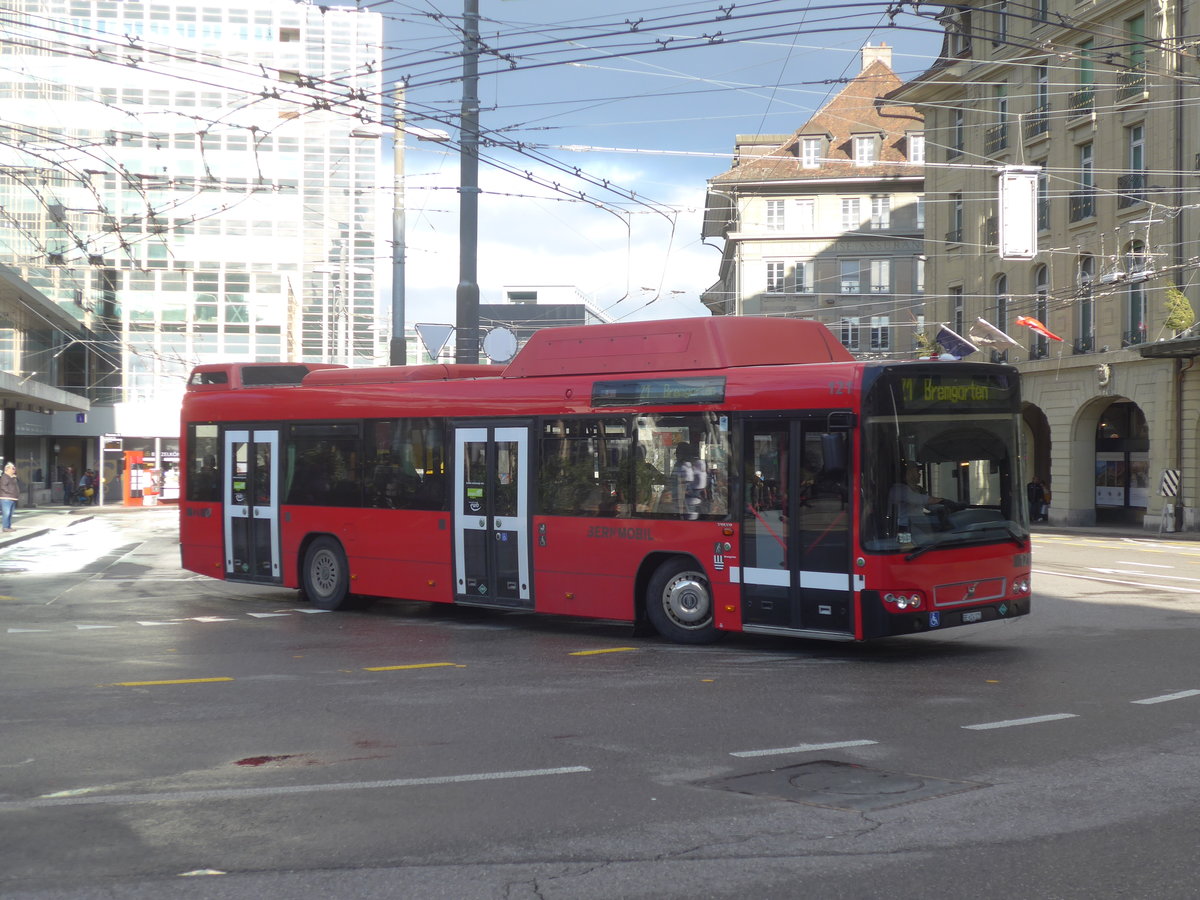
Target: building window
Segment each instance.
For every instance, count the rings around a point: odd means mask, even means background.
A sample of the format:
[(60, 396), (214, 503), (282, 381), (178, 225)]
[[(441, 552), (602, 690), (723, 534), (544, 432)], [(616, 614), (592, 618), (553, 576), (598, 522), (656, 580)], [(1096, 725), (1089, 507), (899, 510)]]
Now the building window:
[(984, 152), (990, 155), (1008, 147), (1008, 84), (1001, 83), (994, 86), (993, 100), (995, 119), (994, 123), (986, 129), (984, 139)]
[(969, 7), (959, 6), (957, 12), (950, 14), (945, 21), (948, 49), (950, 55), (954, 57), (960, 57), (969, 55), (971, 51), (971, 11)]
[(1095, 300), (1093, 291), (1095, 271), (1094, 257), (1084, 255), (1079, 261), (1077, 277), (1078, 307), (1078, 336), (1073, 347), (1076, 353), (1091, 352), (1094, 348), (1095, 326)]
[(859, 350), (859, 330), (860, 320), (856, 317), (844, 317), (840, 320), (839, 327), (839, 335), (841, 343), (850, 351), (855, 351)]
[(925, 225), (925, 197), (922, 194), (915, 199), (915, 207), (916, 229), (923, 232)]
[(766, 293), (783, 293), (785, 290), (785, 264), (781, 261), (768, 261), (766, 264)]
[(948, 158), (952, 159), (962, 155), (965, 147), (965, 115), (963, 109), (954, 109), (952, 113), (951, 128), (951, 134), (948, 149)]
[(995, 28), (992, 39), (992, 46), (999, 46), (1007, 43), (1008, 37), (1008, 27), (1009, 5), (1008, 0), (997, 0), (995, 7)]
[(1148, 310), (1146, 286), (1147, 272), (1149, 264), (1144, 245), (1139, 241), (1134, 241), (1128, 247), (1124, 259), (1126, 282), (1126, 330), (1123, 336), (1123, 346), (1129, 346), (1143, 343), (1147, 340), (1148, 326)]
[(1070, 207), (1070, 221), (1075, 222), (1095, 216), (1095, 196), (1093, 144), (1089, 142), (1079, 146), (1077, 150), (1078, 172), (1078, 189), (1071, 194)]
[(856, 230), (861, 226), (860, 203), (859, 198), (842, 198), (842, 229), (846, 231)]
[(963, 239), (964, 205), (962, 193), (953, 193), (951, 197), (951, 210), (950, 229), (946, 236), (946, 242), (951, 243), (961, 243)]
[(796, 261), (794, 264), (794, 289), (796, 293), (809, 293), (813, 290), (809, 271), (810, 263), (805, 261)]
[(1069, 97), (1068, 105), (1071, 113), (1076, 115), (1093, 112), (1094, 104), (1095, 79), (1094, 56), (1094, 41), (1090, 39), (1081, 44), (1077, 51), (1076, 84), (1076, 89)]
[(1145, 200), (1145, 132), (1142, 123), (1125, 128), (1127, 164), (1126, 172), (1118, 177), (1118, 208), (1127, 208)]
[(964, 335), (965, 309), (965, 304), (963, 286), (955, 286), (950, 288), (950, 295), (953, 324), (953, 330), (960, 335)]
[(765, 201), (766, 207), (766, 229), (769, 231), (784, 231), (785, 201), (781, 199), (769, 199)]
[(994, 308), (993, 313), (995, 320), (994, 324), (1003, 331), (1007, 331), (1007, 327), (1009, 300), (1007, 280), (1007, 276), (1002, 273), (995, 277), (994, 284)]
[(914, 289), (916, 293), (923, 294), (925, 289), (925, 278), (926, 258), (923, 254), (914, 258)]
[(803, 168), (815, 168), (819, 167), (821, 159), (822, 140), (817, 137), (805, 137), (801, 139), (801, 162)]
[(888, 316), (871, 317), (870, 348), (874, 351), (886, 351), (891, 349), (891, 330)]
[(907, 137), (907, 154), (909, 162), (915, 164), (925, 164), (925, 136), (923, 132), (910, 132)]
[(1049, 67), (1045, 64), (1039, 64), (1034, 71), (1034, 103), (1025, 126), (1025, 137), (1031, 137), (1044, 134), (1048, 131), (1049, 123), (1050, 98), (1049, 89)]
[(1036, 217), (1038, 231), (1044, 231), (1050, 229), (1050, 206), (1048, 182), (1048, 176), (1046, 170), (1046, 161), (1042, 160), (1034, 164), (1039, 167), (1037, 178)]
[(871, 259), (870, 264), (870, 293), (891, 293), (891, 259)]
[[(1044, 324), (1048, 324), (1048, 266), (1040, 265), (1034, 270), (1033, 284), (1035, 301), (1034, 316)], [(1048, 356), (1048, 339), (1034, 331), (1030, 351), (1030, 359), (1039, 359)]]
[(871, 217), (870, 224), (872, 230), (885, 230), (890, 228), (891, 197), (887, 195), (876, 195), (871, 198)]
[(812, 233), (815, 229), (816, 202), (815, 198), (799, 198), (795, 200), (796, 220), (795, 226), (798, 231), (804, 233)]
[(861, 267), (859, 259), (844, 259), (839, 261), (840, 275), (840, 292), (846, 294), (856, 294), (860, 292)]
[(854, 136), (853, 141), (854, 158), (856, 166), (866, 166), (871, 165), (878, 161), (878, 138), (874, 136)]

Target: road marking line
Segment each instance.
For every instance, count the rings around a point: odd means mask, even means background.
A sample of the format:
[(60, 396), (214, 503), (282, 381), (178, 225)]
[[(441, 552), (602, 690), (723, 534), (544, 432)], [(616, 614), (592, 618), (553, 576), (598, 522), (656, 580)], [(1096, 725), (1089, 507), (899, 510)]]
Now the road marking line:
[(114, 683), (110, 686), (157, 686), (210, 683), (225, 682), (231, 682), (235, 679), (231, 677), (212, 677), (210, 678), (186, 679), (129, 682)]
[(747, 758), (798, 753), (874, 745), (877, 741), (867, 740), (855, 740), (851, 741), (798, 745), (793, 747), (732, 752), (728, 755), (740, 758)]
[(1124, 585), (1192, 595), (1197, 594), (1196, 589), (1183, 588), (1160, 584), (1152, 584), (1140, 582), (1103, 578), (1097, 576), (1069, 574), (1047, 570), (1033, 569), (1035, 574), (1057, 577), (1078, 579), (1104, 583)]
[(568, 655), (575, 656), (585, 656), (625, 652), (632, 652), (638, 649), (633, 647), (618, 647), (614, 648), (598, 649), (593, 650), (575, 651), (569, 653)]
[(292, 614), (284, 612), (282, 613), (278, 612), (256, 613), (250, 612), (252, 613), (247, 613), (248, 616), (256, 618), (281, 617), (288, 617)]
[(0, 810), (21, 810), (62, 806), (92, 805), (141, 804), (175, 802), (229, 800), (326, 792), (430, 786), (550, 776), (592, 772), (585, 765), (556, 768), (511, 771), (375, 781), (249, 788), (236, 788), (138, 794), (126, 794), (68, 797), (57, 799), (49, 795), (23, 801), (0, 801)]
[(330, 610), (305, 608), (296, 608), (288, 610), (290, 612), (296, 612), (308, 614), (319, 614), (331, 612)]
[(1133, 575), (1177, 581), (1196, 582), (1200, 583), (1200, 579), (1181, 576), (1166, 575), (1152, 572), (1145, 572), (1137, 570), (1125, 570), (1094, 567), (1089, 567), (1090, 570), (1101, 574), (1116, 575)]
[(1126, 565), (1133, 565), (1148, 568), (1153, 568), (1174, 569), (1174, 566), (1153, 564), (1137, 561), (1117, 561), (1117, 564)]
[(7, 629), (7, 633), (11, 634), (22, 633), (49, 633), (50, 629), (22, 628), (13, 628), (11, 627)]
[(434, 663), (413, 664), (389, 666), (371, 667), (364, 667), (363, 671), (377, 672), (444, 667), (465, 667), (451, 662), (438, 662)]
[(1187, 690), (1178, 692), (1139, 700), (1131, 701), (1132, 703), (1145, 705), (1154, 704), (1192, 697), (1196, 696), (1200, 696), (1200, 690)]
[(969, 730), (987, 730), (1019, 726), (1073, 718), (1077, 716), (1077, 714), (1054, 714), (972, 725), (960, 726)]

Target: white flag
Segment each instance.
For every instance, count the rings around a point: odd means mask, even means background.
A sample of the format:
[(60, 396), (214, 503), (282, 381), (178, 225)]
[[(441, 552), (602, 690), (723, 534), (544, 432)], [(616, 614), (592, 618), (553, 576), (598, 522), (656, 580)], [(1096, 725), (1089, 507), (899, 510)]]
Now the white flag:
[(971, 325), (968, 333), (970, 340), (976, 344), (980, 344), (988, 346), (1008, 344), (1020, 348), (1021, 344), (998, 328), (982, 318), (977, 318), (976, 323)]

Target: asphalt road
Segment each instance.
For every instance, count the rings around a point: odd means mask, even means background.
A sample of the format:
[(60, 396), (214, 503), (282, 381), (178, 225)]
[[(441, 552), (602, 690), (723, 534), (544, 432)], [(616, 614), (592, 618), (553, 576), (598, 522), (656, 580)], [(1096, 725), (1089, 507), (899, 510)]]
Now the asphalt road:
[(447, 898), (854, 897), (1195, 897), (1200, 715), (1200, 543), (1042, 536), (1035, 543), (1035, 613), (1023, 619), (857, 647), (737, 636), (709, 648), (678, 647), (605, 623), (387, 602), (353, 614), (315, 612), (289, 591), (229, 585), (181, 573), (170, 510), (95, 519), (0, 551), (0, 898), (443, 897)]

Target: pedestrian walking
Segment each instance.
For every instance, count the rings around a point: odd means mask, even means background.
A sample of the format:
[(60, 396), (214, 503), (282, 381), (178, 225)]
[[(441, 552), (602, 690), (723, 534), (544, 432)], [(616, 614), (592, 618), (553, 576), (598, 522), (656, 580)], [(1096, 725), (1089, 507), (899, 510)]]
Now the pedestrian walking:
[(3, 472), (0, 476), (0, 519), (4, 533), (13, 532), (12, 523), (13, 512), (20, 497), (20, 483), (16, 473), (16, 466), (10, 462), (4, 466)]
[(1048, 521), (1048, 510), (1050, 494), (1040, 477), (1034, 476), (1027, 486), (1027, 492), (1030, 520), (1034, 522)]

